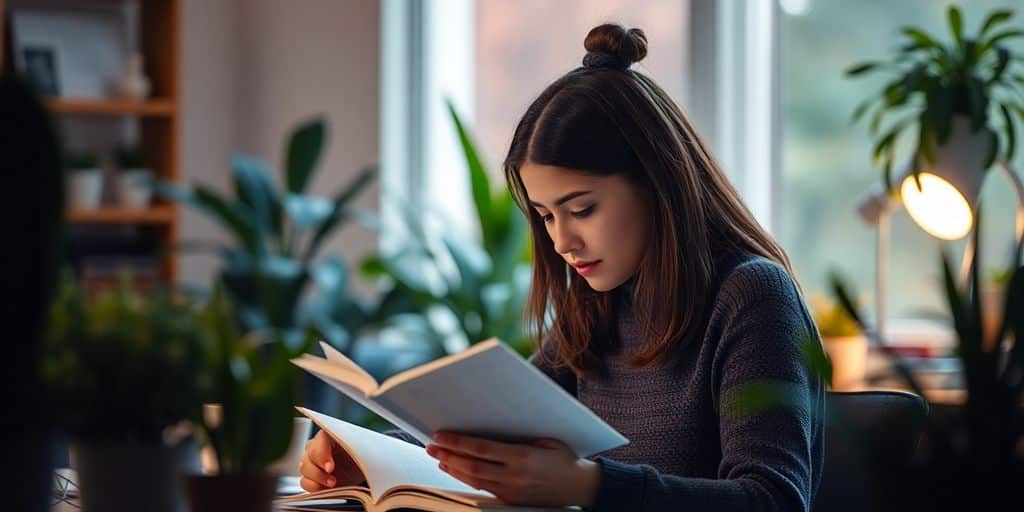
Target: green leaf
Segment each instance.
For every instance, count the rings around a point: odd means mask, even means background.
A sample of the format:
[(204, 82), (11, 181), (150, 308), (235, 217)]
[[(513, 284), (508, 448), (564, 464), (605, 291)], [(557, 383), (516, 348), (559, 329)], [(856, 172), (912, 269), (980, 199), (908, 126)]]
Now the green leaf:
[(286, 170), (287, 174), (287, 190), (292, 193), (302, 194), (315, 169), (323, 148), (326, 131), (326, 123), (321, 119), (316, 119), (301, 126), (291, 134), (286, 150), (287, 160)]
[(958, 47), (962, 47), (963, 43), (963, 24), (961, 11), (957, 6), (951, 5), (947, 11), (948, 24)]
[(848, 78), (857, 76), (867, 72), (883, 64), (880, 62), (865, 62), (853, 66), (844, 71), (844, 75)]
[(493, 243), (491, 234), (487, 233), (487, 228), (491, 223), (492, 214), (491, 201), (491, 188), (488, 176), (475, 145), (454, 107), (450, 99), (446, 99), (446, 104), (456, 129), (469, 171), (472, 194), (478, 216), (481, 229), (483, 233), (486, 247), (491, 247)]
[(912, 27), (905, 27), (900, 31), (905, 35), (924, 48), (931, 48), (944, 50), (940, 44), (927, 34), (919, 29)]
[(988, 86), (1000, 80), (1002, 75), (1005, 71), (1009, 62), (1009, 51), (1004, 48), (999, 48), (997, 54), (997, 62), (991, 76), (987, 82)]
[(272, 183), (268, 166), (260, 160), (242, 155), (236, 155), (231, 158), (234, 186), (240, 202), (248, 207), (254, 214), (259, 221), (258, 226), (277, 237), (281, 237), (282, 231), (281, 206), (277, 191)]
[(1008, 9), (1002, 9), (994, 11), (986, 18), (979, 31), (978, 36), (979, 40), (994, 26), (1007, 20), (1013, 15), (1013, 11)]
[(872, 104), (876, 101), (875, 98), (869, 98), (857, 106), (851, 118), (851, 123), (855, 123), (859, 120)]
[(194, 190), (195, 200), (211, 213), (212, 217), (233, 233), (238, 240), (253, 254), (262, 254), (265, 249), (256, 229), (254, 228), (255, 220), (247, 207), (239, 204), (233, 204), (208, 187), (201, 185), (197, 185)]
[(993, 37), (978, 46), (977, 55), (979, 60), (991, 49), (997, 46), (1000, 41), (1017, 37), (1024, 36), (1024, 30), (1015, 29), (1002, 32), (993, 36)]
[(363, 169), (349, 185), (336, 196), (330, 216), (322, 223), (314, 234), (304, 253), (303, 260), (308, 263), (315, 255), (320, 246), (332, 233), (343, 219), (346, 218), (349, 205), (369, 184), (377, 176), (377, 167), (371, 166)]
[(966, 83), (971, 121), (972, 121), (971, 128), (972, 132), (979, 130), (985, 123), (986, 98), (984, 84), (978, 77), (972, 75)]
[(1012, 161), (1015, 151), (1015, 126), (1011, 115), (1008, 108), (1004, 105), (1000, 105), (1000, 110), (1002, 114), (1005, 125), (1005, 132), (1007, 139), (1005, 160), (1008, 162)]

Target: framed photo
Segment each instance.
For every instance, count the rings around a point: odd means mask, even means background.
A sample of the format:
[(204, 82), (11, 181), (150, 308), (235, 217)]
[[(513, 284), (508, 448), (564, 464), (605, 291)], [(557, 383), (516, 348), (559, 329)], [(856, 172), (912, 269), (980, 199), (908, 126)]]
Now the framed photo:
[(21, 49), (21, 58), (24, 63), (24, 76), (40, 96), (58, 96), (60, 91), (56, 60), (57, 56), (54, 47), (34, 46), (27, 46)]
[(61, 9), (14, 9), (11, 16), (11, 31), (16, 69), (34, 83), (42, 94), (52, 93), (67, 98), (105, 99), (113, 96), (113, 89), (123, 73), (129, 51), (128, 30), (126, 16), (121, 9), (102, 6)]

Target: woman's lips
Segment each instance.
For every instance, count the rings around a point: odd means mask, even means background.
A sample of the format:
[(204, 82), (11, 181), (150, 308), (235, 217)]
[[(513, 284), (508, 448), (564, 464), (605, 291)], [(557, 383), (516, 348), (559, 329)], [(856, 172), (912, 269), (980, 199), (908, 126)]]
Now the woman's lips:
[(591, 274), (595, 271), (601, 260), (596, 260), (598, 261), (591, 262), (581, 266), (574, 265), (574, 267), (580, 275), (585, 277)]

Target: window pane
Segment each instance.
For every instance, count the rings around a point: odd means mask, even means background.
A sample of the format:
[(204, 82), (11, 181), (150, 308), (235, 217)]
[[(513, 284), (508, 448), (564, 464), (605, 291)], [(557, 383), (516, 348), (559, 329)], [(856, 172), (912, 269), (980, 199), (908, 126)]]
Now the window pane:
[(530, 103), (550, 82), (579, 65), (585, 52), (583, 42), (588, 31), (596, 25), (610, 21), (645, 30), (649, 43), (648, 56), (633, 68), (650, 76), (680, 103), (685, 78), (688, 0), (516, 0), (478, 0), (476, 4), (476, 134), (492, 174), (503, 181), (500, 168), (516, 125)]
[[(870, 160), (872, 148), (865, 119), (854, 125), (849, 122), (856, 105), (893, 78), (873, 75), (855, 79), (844, 78), (842, 72), (856, 62), (885, 59), (904, 42), (898, 30), (907, 25), (919, 27), (947, 42), (946, 3), (923, 0), (852, 2), (836, 0), (789, 0), (780, 2), (783, 9), (780, 27), (783, 144), (782, 241), (792, 258), (800, 280), (808, 292), (827, 292), (827, 273), (833, 269), (840, 270), (868, 302), (874, 289), (874, 232), (856, 213), (857, 203), (870, 186), (882, 183), (881, 172)], [(919, 229), (902, 209), (893, 214), (888, 293), (888, 317), (910, 316), (922, 310), (946, 311), (940, 290), (939, 250), (942, 244)], [(984, 186), (983, 261), (986, 267), (1007, 264), (1012, 239), (1015, 198), (1003, 174), (991, 171)], [(965, 34), (974, 35), (986, 15), (995, 7), (1019, 7), (1019, 1), (974, 1), (963, 6)], [(917, 135), (907, 134), (899, 147), (906, 156)], [(959, 263), (963, 242), (949, 244), (954, 261)], [(1019, 11), (1008, 26), (1019, 27), (1024, 20)], [(1015, 41), (1013, 51), (1021, 54), (1022, 46)], [(1021, 158), (1016, 158), (1016, 168), (1021, 169)]]

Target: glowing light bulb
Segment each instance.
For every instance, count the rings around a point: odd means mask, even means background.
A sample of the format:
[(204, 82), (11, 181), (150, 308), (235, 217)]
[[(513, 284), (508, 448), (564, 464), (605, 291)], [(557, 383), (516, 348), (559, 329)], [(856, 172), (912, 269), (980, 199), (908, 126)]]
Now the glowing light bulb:
[(919, 226), (931, 235), (944, 240), (954, 240), (964, 237), (973, 225), (973, 214), (967, 200), (954, 186), (947, 181), (933, 174), (923, 172), (919, 174), (921, 186), (920, 190), (912, 174), (907, 176), (901, 186), (902, 199), (908, 213)]

